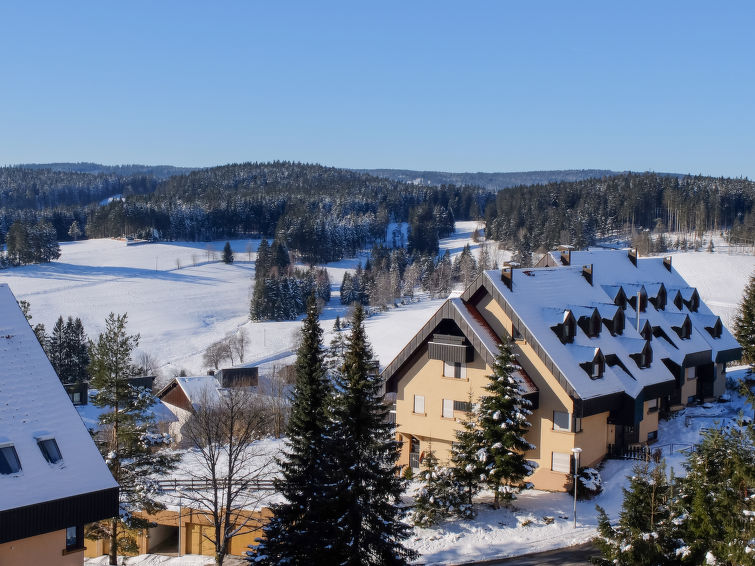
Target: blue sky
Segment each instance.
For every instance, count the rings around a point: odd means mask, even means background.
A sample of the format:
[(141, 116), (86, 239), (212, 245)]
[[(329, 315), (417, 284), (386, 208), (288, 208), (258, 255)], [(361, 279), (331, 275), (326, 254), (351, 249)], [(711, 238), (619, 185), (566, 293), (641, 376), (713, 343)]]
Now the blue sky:
[(0, 5), (2, 70), (0, 85), (0, 163), (82, 161), (203, 166), (242, 161), (293, 160), (356, 168), (401, 168), (456, 171), (515, 171), (541, 169), (596, 168), (667, 171), (755, 178), (755, 49), (752, 37), (755, 24), (755, 3), (749, 2), (390, 2), (221, 2), (158, 1), (98, 2), (4, 2)]

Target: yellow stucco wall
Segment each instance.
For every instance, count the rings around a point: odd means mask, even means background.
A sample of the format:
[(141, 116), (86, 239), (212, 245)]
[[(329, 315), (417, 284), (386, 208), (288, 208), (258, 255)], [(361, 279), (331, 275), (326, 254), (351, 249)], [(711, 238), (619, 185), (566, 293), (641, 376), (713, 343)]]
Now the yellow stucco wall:
[(657, 402), (654, 408), (650, 407), (652, 401), (644, 401), (643, 418), (639, 425), (638, 437), (640, 442), (644, 443), (648, 441), (648, 433), (658, 430), (658, 409), (660, 405), (660, 400), (656, 400)]
[(9, 566), (53, 565), (58, 566), (82, 566), (84, 558), (84, 550), (80, 550), (66, 553), (65, 530), (61, 530), (6, 543), (0, 545), (0, 566)]
[(697, 389), (697, 379), (695, 376), (695, 367), (690, 367), (684, 369), (685, 375), (685, 379), (681, 389), (681, 403), (686, 405), (689, 397), (696, 395)]

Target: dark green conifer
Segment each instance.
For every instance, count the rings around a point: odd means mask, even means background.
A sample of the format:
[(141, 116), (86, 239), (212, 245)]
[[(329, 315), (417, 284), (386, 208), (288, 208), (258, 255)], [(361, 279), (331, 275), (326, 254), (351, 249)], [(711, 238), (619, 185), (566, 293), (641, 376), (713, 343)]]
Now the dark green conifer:
[(286, 502), (272, 506), (273, 516), (264, 529), (264, 539), (249, 554), (251, 561), (264, 564), (321, 565), (337, 564), (334, 545), (339, 536), (333, 514), (333, 502), (335, 498), (331, 452), (329, 409), (332, 393), (323, 362), (322, 331), (319, 324), (317, 307), (314, 296), (310, 296), (302, 331), (302, 341), (297, 354), (296, 367), (296, 380), (287, 432), (286, 449), (279, 463), (282, 475), (274, 481)]
[(472, 403), (472, 396), (470, 391), (467, 403), (467, 410), (464, 418), (460, 423), (462, 428), (456, 431), (456, 442), (452, 444), (451, 459), (453, 469), (455, 485), (458, 496), (459, 503), (457, 507), (457, 515), (466, 518), (474, 518), (476, 513), (473, 503), (474, 496), (480, 491), (482, 483), (486, 480), (481, 455), (482, 432), (477, 425), (478, 421)]
[(745, 289), (734, 324), (734, 334), (742, 347), (743, 353), (743, 359), (746, 363), (755, 364), (755, 273), (750, 278), (749, 282)]
[(234, 255), (229, 241), (227, 241), (224, 246), (222, 254), (222, 261), (227, 264), (233, 263), (234, 259)]
[(480, 398), (479, 424), (481, 429), (481, 445), (487, 485), (495, 494), (493, 507), (497, 509), (500, 505), (501, 492), (505, 501), (512, 500), (521, 488), (528, 488), (532, 485), (522, 481), (534, 471), (533, 464), (524, 457), (525, 450), (533, 448), (524, 438), (531, 425), (526, 418), (531, 414), (529, 401), (523, 398), (519, 383), (514, 376), (515, 367), (513, 355), (508, 344), (501, 344), (493, 368), (493, 375), (489, 377), (490, 381), (485, 387), (486, 394)]
[(399, 444), (394, 440), (392, 426), (388, 422), (388, 406), (383, 399), (381, 379), (364, 328), (364, 312), (361, 305), (356, 305), (343, 365), (336, 382), (338, 394), (334, 411), (334, 426), (333, 437), (337, 450), (337, 498), (333, 503), (338, 512), (337, 524), (341, 533), (338, 544), (339, 565), (401, 565), (416, 557), (416, 553), (405, 548), (401, 542), (409, 535), (410, 527), (400, 521), (401, 509), (397, 506), (404, 486), (398, 475)]

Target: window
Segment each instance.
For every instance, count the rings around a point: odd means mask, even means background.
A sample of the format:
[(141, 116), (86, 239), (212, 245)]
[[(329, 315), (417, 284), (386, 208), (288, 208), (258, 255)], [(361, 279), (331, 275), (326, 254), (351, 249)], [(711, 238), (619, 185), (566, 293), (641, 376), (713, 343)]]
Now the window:
[(657, 440), (658, 436), (658, 431), (656, 430), (654, 431), (648, 432), (647, 437), (648, 442), (654, 441)]
[(578, 417), (574, 417), (574, 432), (581, 432), (582, 430), (582, 418)]
[(687, 367), (685, 370), (685, 376), (686, 380), (692, 380), (696, 379), (696, 368), (694, 367)]
[(570, 416), (568, 412), (554, 411), (553, 414), (553, 429), (559, 431), (570, 431)]
[(453, 407), (455, 411), (471, 412), (472, 408), (472, 404), (470, 402), (460, 401), (454, 401), (454, 407)]
[(418, 395), (414, 395), (414, 413), (423, 414), (425, 413), (425, 400), (424, 396)]
[(16, 450), (12, 444), (0, 445), (0, 474), (13, 474), (21, 471), (21, 465)]
[(601, 360), (597, 360), (592, 363), (591, 376), (594, 379), (601, 378), (603, 374), (603, 366)]
[(72, 402), (75, 404), (81, 404), (81, 392), (80, 392), (76, 391), (78, 392), (73, 392), (72, 397)]
[(443, 377), (450, 377), (460, 379), (466, 379), (466, 366), (460, 362), (444, 362), (444, 366)]
[(70, 551), (71, 550), (81, 549), (83, 545), (82, 537), (80, 535), (82, 531), (81, 527), (74, 526), (72, 527), (66, 527), (66, 550)]
[(648, 413), (655, 412), (658, 410), (658, 400), (659, 399), (655, 398), (647, 401)]
[(45, 459), (49, 463), (54, 464), (58, 462), (62, 459), (62, 455), (54, 438), (49, 438), (45, 439), (38, 439), (38, 445)]
[(447, 399), (443, 399), (442, 403), (442, 418), (454, 418), (454, 401)]
[(410, 446), (409, 463), (410, 467), (415, 470), (420, 468), (420, 444), (419, 440), (415, 438), (411, 438), (410, 442)]
[(570, 453), (564, 453), (552, 452), (552, 471), (567, 473), (571, 472), (571, 461), (572, 457)]

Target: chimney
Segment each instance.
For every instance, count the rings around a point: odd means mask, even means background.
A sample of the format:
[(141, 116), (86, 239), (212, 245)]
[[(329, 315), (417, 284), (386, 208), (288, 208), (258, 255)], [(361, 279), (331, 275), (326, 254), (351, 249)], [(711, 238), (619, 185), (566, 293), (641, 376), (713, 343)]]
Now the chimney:
[(639, 255), (639, 254), (636, 248), (630, 248), (628, 252), (628, 257), (635, 267), (637, 266), (637, 262)]
[(665, 256), (663, 260), (663, 264), (666, 269), (670, 272), (671, 272), (672, 260), (672, 256)]
[(562, 264), (568, 266), (571, 262), (571, 251), (573, 250), (573, 246), (567, 245), (562, 245), (558, 248), (560, 252), (560, 257)]
[(513, 292), (513, 269), (510, 265), (501, 269), (501, 279), (508, 289)]
[(593, 283), (593, 264), (588, 264), (590, 265), (584, 265), (582, 268), (582, 275), (592, 287)]

